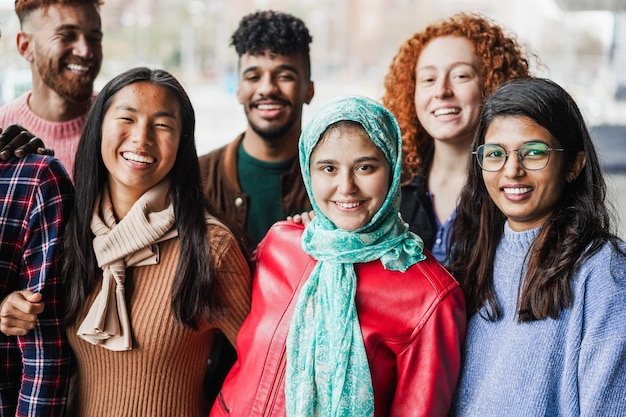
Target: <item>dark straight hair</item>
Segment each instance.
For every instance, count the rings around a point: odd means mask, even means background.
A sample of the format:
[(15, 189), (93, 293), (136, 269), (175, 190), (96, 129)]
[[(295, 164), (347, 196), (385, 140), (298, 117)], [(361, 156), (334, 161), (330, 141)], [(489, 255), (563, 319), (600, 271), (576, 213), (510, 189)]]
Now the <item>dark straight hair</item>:
[(205, 219), (205, 212), (213, 212), (203, 196), (194, 135), (195, 127), (195, 114), (190, 100), (182, 85), (170, 74), (163, 70), (138, 67), (127, 71), (117, 76), (107, 83), (97, 97), (88, 116), (77, 150), (74, 174), (76, 185), (76, 196), (74, 209), (66, 227), (65, 246), (64, 279), (68, 297), (67, 322), (74, 323), (83, 307), (87, 297), (101, 277), (92, 244), (94, 236), (90, 228), (93, 207), (108, 178), (108, 173), (101, 154), (102, 128), (104, 117), (116, 94), (125, 87), (134, 83), (144, 82), (159, 86), (171, 92), (179, 104), (182, 125), (181, 136), (174, 166), (168, 175), (171, 185), (169, 195), (173, 205), (180, 244), (180, 256), (172, 286), (172, 306), (176, 319), (181, 323), (192, 328), (197, 328), (197, 319), (202, 316), (210, 320), (222, 314), (223, 306), (217, 296)]
[[(488, 99), (482, 110), (472, 150), (484, 143), (486, 132), (492, 121), (499, 117), (526, 117), (546, 129), (566, 151), (565, 169), (569, 168), (579, 152), (584, 152), (586, 163), (576, 180), (567, 183), (564, 171), (560, 180), (565, 181), (563, 194), (526, 255), (528, 266), (524, 277), (519, 300), (519, 321), (524, 322), (558, 317), (561, 310), (570, 306), (572, 302), (571, 280), (577, 265), (597, 251), (605, 242), (610, 241), (617, 247), (617, 238), (610, 230), (611, 214), (606, 204), (606, 187), (594, 145), (578, 106), (566, 91), (549, 79), (529, 78), (506, 82)], [(491, 199), (484, 183), (481, 169), (475, 158), (471, 158), (467, 184), (461, 194), (457, 217), (454, 223), (451, 238), (451, 270), (463, 287), (467, 300), (468, 314), (474, 314), (484, 307), (489, 320), (500, 319), (501, 311), (493, 293), (493, 266), (497, 248), (502, 236), (505, 217)]]

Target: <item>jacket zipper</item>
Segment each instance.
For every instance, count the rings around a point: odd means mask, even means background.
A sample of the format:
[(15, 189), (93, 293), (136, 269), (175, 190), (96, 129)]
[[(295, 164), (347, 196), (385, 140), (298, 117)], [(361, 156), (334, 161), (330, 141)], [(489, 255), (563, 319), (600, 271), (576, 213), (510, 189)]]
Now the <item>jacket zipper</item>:
[(264, 412), (262, 417), (267, 417), (271, 415), (275, 402), (286, 368), (286, 347), (284, 347), (281, 355), (278, 369), (270, 391)]
[(230, 409), (227, 405), (224, 399), (221, 390), (218, 394), (218, 401), (219, 401), (222, 408), (227, 414), (230, 414), (231, 410)]

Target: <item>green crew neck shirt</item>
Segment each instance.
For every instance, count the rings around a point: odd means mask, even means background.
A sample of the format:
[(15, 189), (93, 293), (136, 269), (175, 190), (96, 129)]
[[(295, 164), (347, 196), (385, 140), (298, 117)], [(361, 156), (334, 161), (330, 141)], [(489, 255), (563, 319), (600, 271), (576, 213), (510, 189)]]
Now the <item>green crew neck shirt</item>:
[(245, 230), (249, 236), (253, 249), (260, 242), (272, 225), (277, 221), (285, 219), (287, 215), (282, 208), (281, 177), (291, 170), (295, 157), (285, 161), (277, 162), (268, 162), (259, 160), (246, 153), (241, 143), (238, 148), (238, 158), (237, 171), (239, 183), (243, 192), (248, 196), (248, 208), (245, 226)]

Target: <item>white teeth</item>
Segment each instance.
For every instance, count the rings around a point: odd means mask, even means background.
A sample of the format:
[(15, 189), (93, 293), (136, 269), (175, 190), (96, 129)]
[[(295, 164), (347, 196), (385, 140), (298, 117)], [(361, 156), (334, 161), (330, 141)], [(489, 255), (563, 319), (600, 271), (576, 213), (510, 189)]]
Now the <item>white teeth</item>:
[(349, 209), (357, 207), (361, 205), (363, 203), (359, 202), (346, 203), (342, 202), (335, 202), (336, 205), (342, 208)]
[(282, 106), (278, 104), (259, 104), (257, 107), (261, 110), (273, 110), (280, 109)]
[(521, 187), (519, 188), (504, 188), (504, 192), (507, 194), (516, 194), (514, 195), (524, 194), (529, 192), (533, 190), (532, 189), (531, 187)]
[(130, 152), (123, 152), (122, 155), (124, 159), (129, 160), (135, 162), (150, 164), (155, 162), (155, 158), (148, 156), (140, 155)]
[(87, 72), (89, 69), (89, 67), (83, 66), (76, 64), (68, 64), (67, 67), (70, 70), (76, 72)]
[(455, 108), (445, 108), (441, 109), (435, 110), (434, 115), (437, 116), (452, 114), (457, 114), (459, 113), (459, 109)]

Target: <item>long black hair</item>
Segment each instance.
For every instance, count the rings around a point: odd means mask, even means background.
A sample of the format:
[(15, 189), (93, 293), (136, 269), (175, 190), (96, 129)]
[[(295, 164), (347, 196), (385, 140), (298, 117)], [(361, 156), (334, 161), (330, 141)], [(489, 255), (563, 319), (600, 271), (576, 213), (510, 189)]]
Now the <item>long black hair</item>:
[(65, 243), (64, 281), (68, 298), (67, 323), (73, 323), (83, 309), (86, 298), (101, 278), (92, 244), (94, 236), (90, 228), (93, 207), (108, 178), (108, 172), (103, 162), (101, 150), (103, 119), (116, 94), (126, 86), (139, 82), (147, 82), (161, 87), (171, 92), (178, 102), (182, 121), (181, 136), (174, 166), (168, 175), (171, 184), (169, 197), (173, 205), (180, 244), (180, 257), (172, 287), (172, 308), (178, 321), (192, 328), (197, 328), (197, 320), (201, 315), (210, 320), (220, 316), (224, 307), (216, 295), (217, 285), (214, 277), (204, 212), (214, 213), (203, 196), (194, 135), (195, 127), (195, 114), (190, 100), (182, 85), (170, 74), (163, 70), (138, 67), (127, 71), (117, 76), (104, 86), (93, 104), (82, 133), (77, 152), (74, 173), (76, 188), (75, 206), (66, 228)]
[[(572, 301), (571, 279), (576, 268), (582, 260), (596, 252), (606, 241), (616, 243), (618, 238), (610, 231), (611, 213), (606, 204), (606, 187), (597, 155), (588, 130), (578, 107), (569, 94), (557, 84), (547, 79), (529, 78), (506, 82), (488, 99), (482, 110), (472, 150), (483, 144), (488, 127), (495, 118), (507, 116), (529, 118), (547, 130), (566, 151), (567, 158), (564, 169), (568, 170), (579, 152), (584, 152), (586, 163), (576, 180), (567, 181), (557, 205), (530, 248), (527, 257), (528, 265), (519, 301), (519, 321), (541, 320), (548, 317), (558, 318), (561, 309), (569, 307)], [(466, 186), (461, 194), (457, 217), (454, 223), (451, 238), (451, 270), (464, 288), (469, 315), (485, 307), (487, 316), (492, 320), (500, 318), (500, 309), (493, 293), (493, 265), (497, 248), (502, 236), (505, 218), (488, 194), (478, 162), (472, 157)]]

